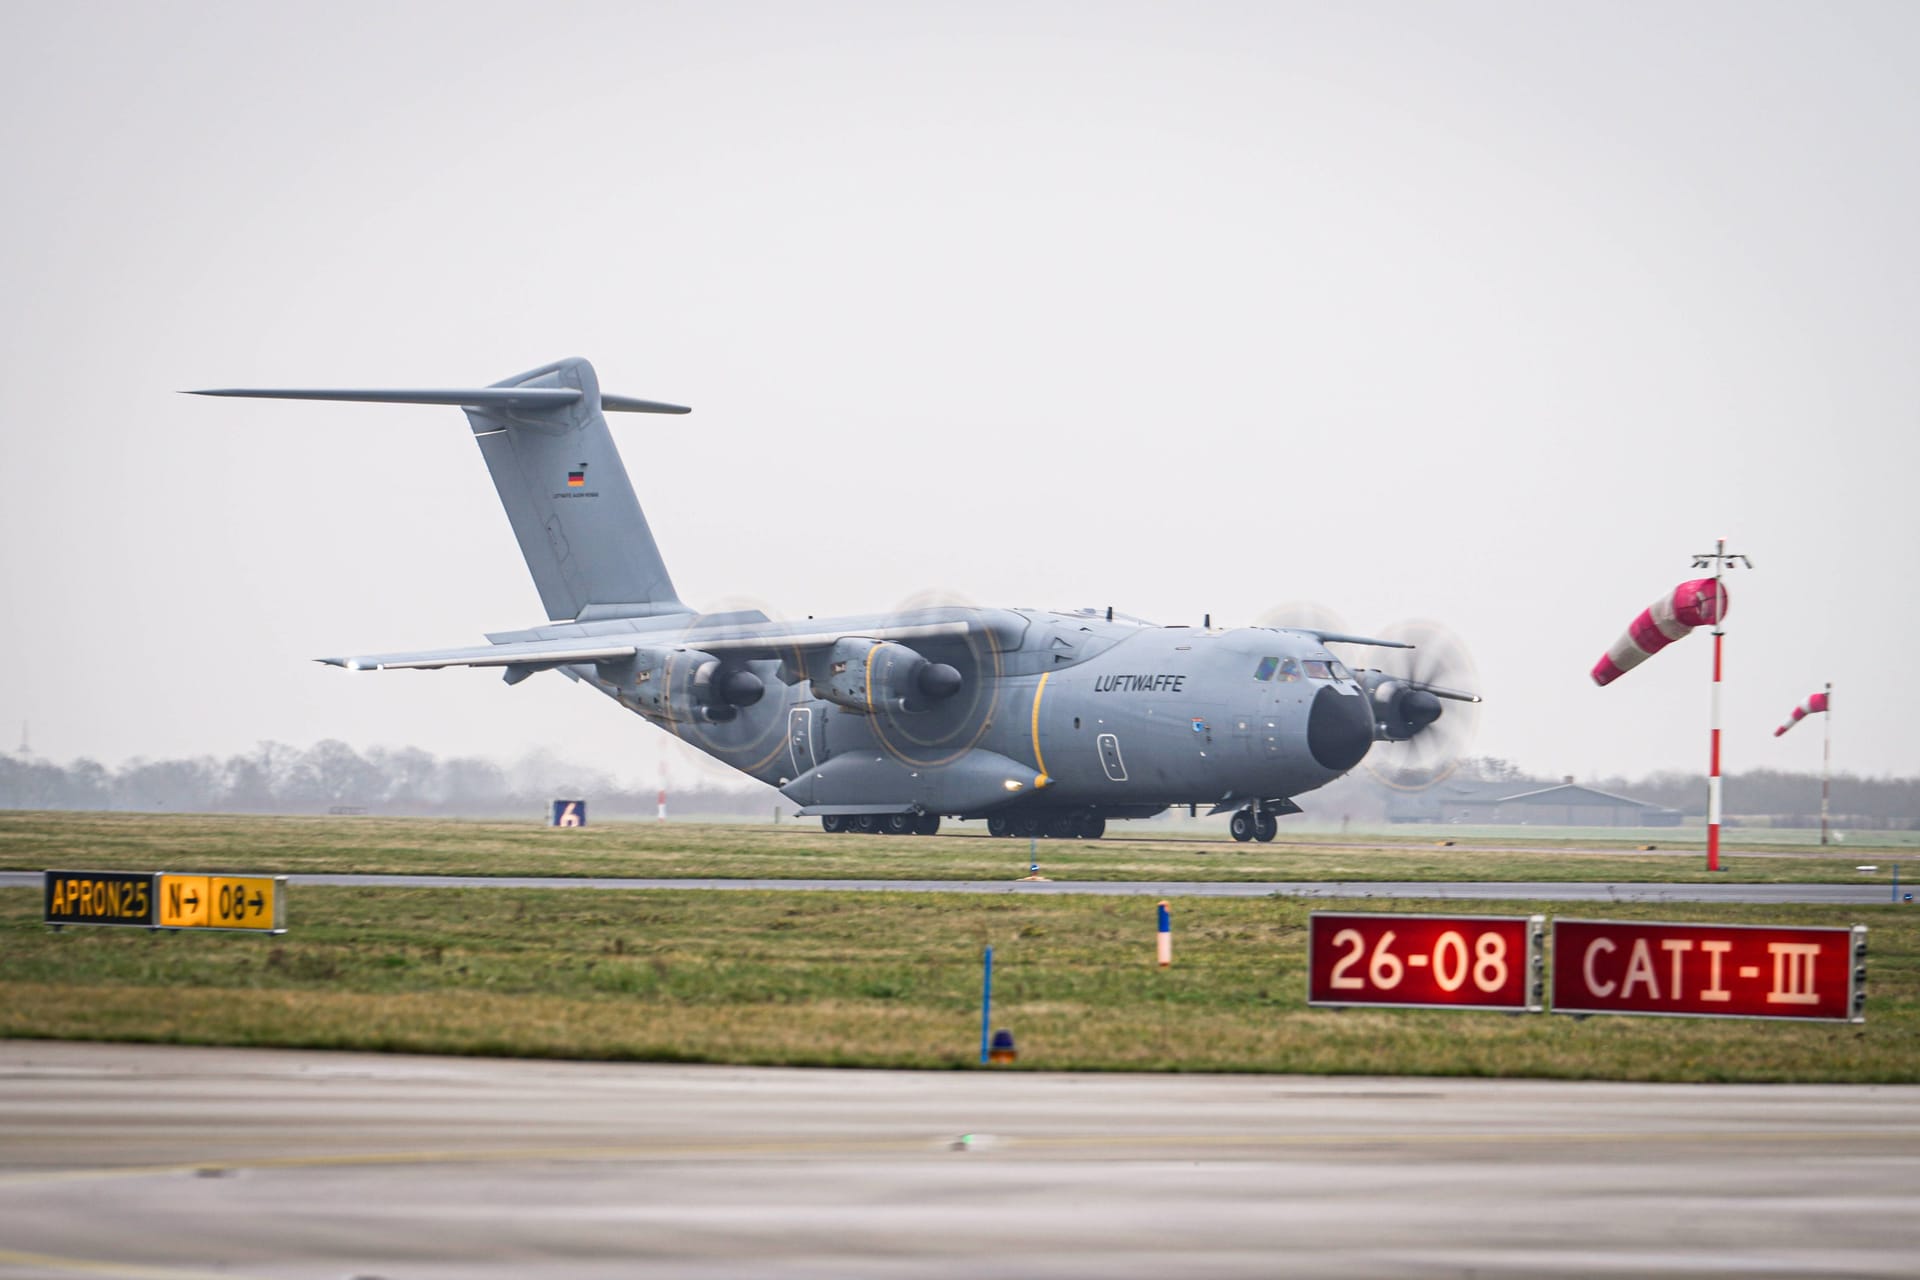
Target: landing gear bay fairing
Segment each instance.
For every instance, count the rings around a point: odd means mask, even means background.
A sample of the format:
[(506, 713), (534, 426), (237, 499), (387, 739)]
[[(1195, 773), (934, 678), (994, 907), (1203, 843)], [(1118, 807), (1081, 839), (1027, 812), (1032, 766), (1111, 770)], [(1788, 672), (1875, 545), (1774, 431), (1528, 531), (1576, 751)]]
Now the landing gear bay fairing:
[(943, 817), (985, 819), (994, 835), (1099, 838), (1109, 819), (1147, 818), (1179, 805), (1228, 814), (1237, 840), (1273, 840), (1280, 816), (1302, 812), (1294, 799), (1356, 768), (1378, 744), (1420, 754), (1411, 775), (1428, 776), (1447, 749), (1445, 702), (1478, 702), (1474, 693), (1444, 687), (1410, 655), (1400, 671), (1351, 670), (1326, 647), (1334, 643), (1407, 651), (1412, 645), (1312, 628), (1155, 626), (1108, 610), (1047, 611), (930, 604), (882, 615), (782, 622), (757, 611), (700, 614), (680, 601), (613, 441), (603, 412), (688, 413), (680, 406), (603, 394), (589, 362), (571, 358), (483, 389), (415, 390), (224, 389), (195, 394), (459, 406), (466, 414), (546, 610), (547, 623), (491, 636), (485, 646), (321, 659), (349, 670), (499, 667), (510, 685), (549, 669), (585, 684), (733, 768), (773, 786), (827, 829), (932, 834)]

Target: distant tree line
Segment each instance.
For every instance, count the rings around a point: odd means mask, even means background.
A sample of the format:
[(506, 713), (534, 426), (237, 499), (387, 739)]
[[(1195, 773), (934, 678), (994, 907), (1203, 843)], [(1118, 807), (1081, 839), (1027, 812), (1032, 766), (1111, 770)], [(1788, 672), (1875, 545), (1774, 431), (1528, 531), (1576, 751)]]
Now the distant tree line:
[[(0, 755), (0, 808), (27, 809), (307, 814), (354, 813), (487, 817), (542, 814), (554, 798), (588, 798), (591, 816), (655, 816), (659, 788), (624, 786), (604, 772), (536, 752), (509, 766), (478, 757), (440, 758), (416, 748), (358, 750), (331, 739), (304, 749), (269, 742), (241, 755), (157, 761), (135, 759), (114, 770), (87, 758), (63, 765), (28, 755)], [(677, 785), (667, 797), (671, 814), (770, 816), (780, 797), (771, 789), (743, 779), (739, 785)]]
[[(1818, 827), (1821, 808), (1821, 777), (1816, 774), (1763, 769), (1731, 774), (1724, 781), (1723, 805), (1727, 814), (1744, 819), (1764, 819), (1783, 827)], [(1920, 778), (1872, 778), (1838, 772), (1832, 776), (1829, 808), (1835, 826), (1901, 830), (1920, 829)], [(1590, 785), (1681, 810), (1686, 815), (1704, 818), (1707, 805), (1706, 786), (1701, 775), (1665, 770), (1631, 782), (1619, 776), (1594, 781)]]
[[(329, 739), (304, 749), (268, 742), (240, 755), (157, 761), (137, 759), (113, 769), (86, 758), (63, 765), (24, 754), (0, 755), (0, 808), (305, 814), (350, 813), (487, 817), (542, 814), (553, 798), (586, 798), (597, 817), (651, 817), (656, 813), (657, 788), (624, 785), (609, 774), (537, 751), (510, 765), (476, 757), (440, 758), (416, 748), (358, 750)], [(1751, 823), (1803, 827), (1818, 826), (1821, 781), (1819, 775), (1757, 770), (1728, 776), (1724, 792), (1727, 816)], [(1881, 829), (1920, 829), (1920, 778), (1867, 778), (1840, 773), (1833, 778), (1831, 812), (1839, 826)], [(741, 778), (726, 784), (678, 784), (668, 796), (670, 815), (767, 816), (783, 801), (775, 790)], [(1586, 785), (1704, 817), (1707, 790), (1700, 774), (1664, 770), (1635, 780), (1620, 776), (1580, 779)], [(1386, 791), (1360, 770), (1306, 801), (1310, 818), (1375, 820), (1381, 816)], [(1564, 779), (1537, 777), (1501, 758), (1475, 757), (1461, 763), (1461, 777), (1548, 787)]]
[[(1818, 827), (1820, 814), (1822, 781), (1819, 774), (1762, 769), (1730, 774), (1723, 781), (1724, 813), (1752, 824), (1764, 823), (1782, 827)], [(1830, 813), (1836, 826), (1900, 830), (1920, 829), (1920, 778), (1873, 778), (1837, 772), (1831, 779)], [(1667, 770), (1632, 779), (1622, 775), (1578, 779), (1582, 785), (1679, 810), (1688, 817), (1706, 818), (1707, 790), (1703, 773)], [(1548, 787), (1565, 779), (1532, 777), (1502, 759), (1476, 758), (1462, 762), (1463, 774), (1491, 781), (1529, 782)]]

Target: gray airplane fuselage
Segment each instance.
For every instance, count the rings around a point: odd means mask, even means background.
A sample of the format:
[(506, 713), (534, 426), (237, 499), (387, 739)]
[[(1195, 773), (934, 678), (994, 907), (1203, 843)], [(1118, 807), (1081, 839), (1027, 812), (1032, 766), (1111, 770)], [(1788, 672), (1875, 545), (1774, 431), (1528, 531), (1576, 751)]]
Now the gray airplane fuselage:
[[(1109, 817), (1144, 817), (1171, 805), (1264, 806), (1275, 812), (1292, 812), (1289, 798), (1322, 786), (1357, 765), (1373, 738), (1373, 723), (1362, 688), (1314, 636), (1265, 628), (1217, 630), (1110, 621), (1101, 613), (951, 608), (780, 625), (755, 614), (705, 618), (661, 617), (591, 627), (596, 642), (622, 631), (658, 648), (705, 655), (708, 640), (799, 631), (856, 637), (906, 625), (966, 621), (968, 638), (919, 640), (914, 649), (931, 658), (952, 658), (968, 675), (966, 687), (948, 704), (907, 712), (857, 698), (854, 706), (814, 695), (805, 651), (737, 663), (760, 678), (765, 696), (716, 722), (704, 707), (669, 697), (649, 700), (618, 672), (580, 663), (562, 670), (721, 761), (779, 789), (810, 813), (878, 814), (906, 811), (967, 817), (1006, 813), (1080, 813)], [(576, 623), (490, 637), (498, 642), (560, 640), (583, 634)]]

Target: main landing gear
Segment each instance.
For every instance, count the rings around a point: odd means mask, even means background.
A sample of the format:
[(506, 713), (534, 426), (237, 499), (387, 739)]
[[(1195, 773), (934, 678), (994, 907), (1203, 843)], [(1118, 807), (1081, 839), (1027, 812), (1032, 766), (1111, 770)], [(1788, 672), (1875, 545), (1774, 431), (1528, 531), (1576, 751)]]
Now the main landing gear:
[(990, 817), (987, 823), (989, 835), (996, 837), (1040, 838), (1095, 840), (1102, 838), (1106, 824), (1105, 819), (1099, 815), (1066, 814), (1053, 816), (1027, 815)]
[(1263, 810), (1257, 812), (1250, 808), (1236, 811), (1230, 821), (1230, 831), (1234, 839), (1239, 842), (1258, 841), (1264, 843), (1271, 842), (1276, 838), (1278, 827), (1277, 818)]
[(868, 834), (907, 835), (932, 835), (938, 832), (940, 825), (940, 815), (905, 813), (879, 815), (823, 815), (821, 820), (824, 831), (831, 834), (846, 831)]

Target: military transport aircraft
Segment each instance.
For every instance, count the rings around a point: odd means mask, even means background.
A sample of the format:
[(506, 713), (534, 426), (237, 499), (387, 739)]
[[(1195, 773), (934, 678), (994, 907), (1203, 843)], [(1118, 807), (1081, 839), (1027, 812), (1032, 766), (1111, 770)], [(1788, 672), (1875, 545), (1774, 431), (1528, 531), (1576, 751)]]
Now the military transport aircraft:
[(1279, 816), (1301, 811), (1294, 798), (1352, 771), (1376, 745), (1439, 739), (1444, 700), (1478, 702), (1475, 694), (1434, 684), (1430, 672), (1350, 671), (1326, 646), (1330, 643), (1409, 649), (1412, 645), (1319, 629), (1158, 626), (1108, 610), (1049, 611), (929, 605), (881, 615), (777, 623), (758, 611), (698, 614), (678, 598), (602, 412), (687, 413), (681, 406), (604, 394), (588, 361), (569, 358), (483, 389), (417, 390), (222, 389), (193, 394), (458, 406), (464, 410), (546, 609), (546, 624), (489, 636), (485, 646), (321, 659), (352, 670), (499, 667), (510, 685), (547, 669), (585, 683), (741, 772), (774, 786), (827, 829), (932, 834), (943, 816), (985, 819), (993, 835), (1099, 838), (1108, 819), (1147, 818), (1179, 804), (1227, 814), (1236, 840), (1273, 840)]

